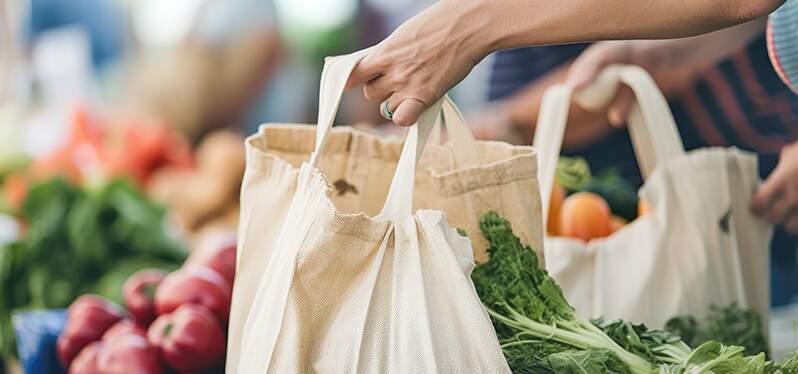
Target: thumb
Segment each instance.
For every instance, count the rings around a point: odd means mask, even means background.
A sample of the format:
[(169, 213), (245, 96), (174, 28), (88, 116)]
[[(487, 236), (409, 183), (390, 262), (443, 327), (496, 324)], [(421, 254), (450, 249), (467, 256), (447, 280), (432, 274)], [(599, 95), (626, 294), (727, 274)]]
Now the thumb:
[(607, 64), (601, 52), (588, 49), (576, 59), (569, 69), (566, 84), (567, 85), (574, 89), (579, 89), (589, 85), (595, 80), (599, 73)]

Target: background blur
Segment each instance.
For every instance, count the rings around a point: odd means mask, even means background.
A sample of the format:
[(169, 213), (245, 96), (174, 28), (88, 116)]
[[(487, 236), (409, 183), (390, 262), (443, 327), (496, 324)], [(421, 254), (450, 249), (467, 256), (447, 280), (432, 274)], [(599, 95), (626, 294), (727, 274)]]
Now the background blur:
[[(84, 181), (93, 179), (99, 170), (132, 173), (154, 199), (177, 211), (183, 230), (194, 234), (209, 226), (234, 229), (238, 213), (236, 196), (243, 167), (242, 138), (265, 122), (315, 122), (318, 82), (324, 56), (348, 53), (376, 44), (404, 21), (435, 2), (427, 0), (0, 0), (0, 180), (5, 179), (5, 200), (0, 199), (0, 213), (20, 199), (13, 173), (21, 163), (35, 160), (34, 167), (25, 171), (25, 181), (60, 172)], [(687, 148), (733, 145), (759, 153), (763, 177), (776, 165), (780, 147), (798, 138), (798, 101), (775, 75), (765, 52), (764, 28), (739, 53), (712, 66), (700, 66), (689, 74), (678, 73), (667, 92)], [(487, 58), (451, 94), (465, 113), (478, 136), (527, 143), (536, 118), (536, 102), (546, 86), (564, 77), (569, 62), (585, 49), (585, 44), (512, 51)], [(596, 171), (612, 166), (637, 187), (641, 182), (626, 131), (609, 128), (603, 116), (573, 115), (573, 119), (600, 124), (582, 127), (590, 130), (566, 139), (565, 150), (587, 157)], [(775, 331), (786, 331), (798, 309), (792, 306), (798, 293), (798, 263), (794, 237), (780, 238), (786, 244), (773, 250)], [(337, 123), (350, 124), (387, 133), (399, 133), (397, 128), (384, 124), (376, 104), (365, 101), (359, 89), (346, 94)], [(529, 119), (512, 125), (495, 103), (512, 96), (529, 101)], [(20, 227), (0, 214), (0, 245), (19, 236)], [(196, 153), (195, 163), (207, 166), (193, 176), (180, 169), (189, 157), (180, 152)], [(739, 135), (748, 127), (769, 130), (761, 144), (747, 143), (759, 138)], [(218, 189), (211, 188), (208, 181), (220, 182)], [(155, 173), (164, 164), (169, 172)]]

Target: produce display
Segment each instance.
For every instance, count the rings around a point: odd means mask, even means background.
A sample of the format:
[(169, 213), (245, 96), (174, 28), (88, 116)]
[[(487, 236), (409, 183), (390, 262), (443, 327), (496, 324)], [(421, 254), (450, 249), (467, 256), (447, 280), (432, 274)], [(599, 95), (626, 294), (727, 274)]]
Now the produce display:
[[(188, 248), (201, 246), (207, 236), (236, 230), (238, 214), (238, 193), (244, 168), (243, 137), (228, 130), (207, 133), (194, 152), (186, 139), (170, 127), (158, 122), (107, 116), (78, 107), (70, 119), (68, 133), (63, 142), (50, 152), (32, 159), (15, 153), (0, 154), (0, 212), (14, 220), (20, 228), (18, 240), (0, 245), (0, 288), (4, 297), (0, 301), (0, 365), (16, 356), (16, 345), (11, 319), (13, 313), (66, 307), (82, 294), (94, 294), (115, 303), (126, 302), (128, 318), (147, 326), (157, 317), (156, 307), (171, 311), (188, 301), (171, 295), (198, 292), (210, 309), (225, 320), (235, 268), (235, 245), (227, 253), (230, 258), (219, 263), (212, 250), (192, 258), (192, 265), (180, 273), (188, 276), (165, 276), (186, 260)], [(157, 306), (154, 300), (155, 290), (163, 280), (175, 292), (166, 292)], [(196, 286), (185, 279), (205, 279)], [(193, 269), (207, 266), (214, 270), (213, 276), (203, 269)]]
[(476, 267), (472, 274), (476, 290), (492, 320), (506, 357), (513, 373), (559, 374), (580, 373), (611, 374), (727, 374), (736, 373), (745, 374), (798, 373), (798, 360), (795, 353), (788, 359), (778, 364), (767, 360), (764, 353), (745, 356), (746, 348), (710, 340), (693, 349), (678, 336), (666, 331), (653, 330), (621, 320), (580, 320), (556, 283), (539, 265), (537, 255), (514, 235), (510, 223), (494, 213), (487, 213), (480, 221), (482, 232), (490, 242), (489, 261)]
[(650, 210), (645, 202), (638, 199), (636, 190), (612, 169), (607, 170), (597, 175), (593, 175), (588, 164), (584, 159), (576, 157), (561, 157), (558, 163), (555, 180), (550, 201), (547, 229), (549, 235), (567, 237), (587, 241), (608, 236)]
[(199, 235), (203, 232), (218, 230), (235, 230), (238, 218), (238, 198), (245, 165), (244, 140), (241, 136), (230, 131), (217, 131), (206, 136), (196, 148), (194, 167), (189, 169), (176, 166), (163, 168), (154, 173), (147, 187), (148, 194), (157, 201), (167, 206), (179, 225), (186, 232)]
[(54, 308), (66, 306), (83, 293), (96, 293), (117, 301), (122, 299), (122, 284), (129, 275), (142, 268), (175, 269), (187, 255), (185, 247), (179, 239), (165, 229), (165, 210), (148, 200), (131, 184), (119, 178), (95, 186), (80, 187), (60, 177), (30, 186), (16, 216), (27, 225), (21, 239), (0, 248), (0, 288), (4, 297), (0, 300), (0, 328), (2, 332), (0, 347), (6, 357), (14, 354), (14, 337), (10, 323), (11, 313), (23, 310)]
[(148, 374), (165, 373), (174, 371), (210, 373), (221, 372), (226, 348), (226, 328), (230, 305), (230, 294), (235, 271), (235, 236), (227, 235), (209, 239), (203, 248), (198, 249), (180, 269), (168, 274), (156, 269), (143, 269), (131, 275), (123, 285), (125, 310), (113, 302), (96, 295), (83, 295), (73, 302), (67, 313), (68, 317), (65, 328), (57, 342), (58, 358), (69, 373), (129, 374), (144, 373)]

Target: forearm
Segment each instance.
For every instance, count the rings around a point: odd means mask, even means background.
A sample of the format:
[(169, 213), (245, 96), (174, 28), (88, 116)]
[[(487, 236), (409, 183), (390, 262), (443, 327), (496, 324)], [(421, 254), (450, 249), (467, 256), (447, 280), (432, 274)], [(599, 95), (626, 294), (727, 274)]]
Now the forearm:
[(473, 31), (478, 34), (473, 39), (483, 43), (485, 54), (500, 50), (528, 46), (602, 40), (633, 39), (664, 39), (697, 35), (742, 23), (764, 16), (777, 8), (785, 0), (698, 0), (674, 2), (670, 1), (639, 0), (444, 0), (438, 4), (445, 7), (457, 17), (461, 17), (463, 25), (474, 25)]

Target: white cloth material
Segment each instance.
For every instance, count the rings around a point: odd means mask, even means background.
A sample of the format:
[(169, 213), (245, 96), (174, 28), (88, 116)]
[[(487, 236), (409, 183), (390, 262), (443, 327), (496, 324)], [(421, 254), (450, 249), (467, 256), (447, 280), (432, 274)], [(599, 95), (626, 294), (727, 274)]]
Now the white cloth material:
[[(368, 50), (327, 60), (322, 74), (318, 122), (310, 161), (289, 149), (314, 138), (305, 127), (265, 127), (247, 141), (247, 169), (243, 183), (237, 271), (229, 330), (226, 373), (510, 373), (489, 318), (482, 307), (469, 276), (474, 264), (471, 241), (457, 234), (440, 211), (422, 210), (412, 213), (415, 191), (423, 191), (417, 183), (429, 183), (433, 180), (423, 169), (422, 153), (438, 118), (443, 113), (451, 141), (469, 141), (470, 134), (462, 121), (448, 117), (460, 114), (446, 97), (427, 110), (409, 131), (399, 156), (370, 174), (374, 185), (386, 185), (388, 191), (372, 192), (369, 184), (350, 185), (349, 179), (334, 180), (329, 177), (347, 175), (334, 170), (352, 168), (352, 163), (371, 170), (369, 162), (395, 150), (372, 138), (365, 149), (356, 144), (364, 139), (349, 129), (330, 131), (348, 74)], [(452, 158), (467, 171), (491, 170), (474, 153)], [(372, 202), (380, 195), (384, 204), (372, 218), (373, 206), (363, 206), (364, 201)], [(527, 162), (535, 156), (530, 153), (515, 157)], [(429, 148), (449, 149), (433, 143)], [(470, 139), (472, 152), (479, 147)], [(518, 183), (504, 183), (518, 189)], [(463, 205), (462, 210), (474, 213)]]
[[(631, 66), (615, 66), (606, 69), (594, 85), (574, 95), (574, 101), (586, 108), (600, 109), (605, 107), (621, 83), (631, 86), (638, 100), (630, 115), (628, 126), (641, 170), (646, 180), (638, 195), (652, 206), (652, 212), (638, 219), (606, 238), (585, 242), (561, 237), (545, 237), (546, 266), (582, 317), (621, 318), (659, 328), (670, 318), (678, 314), (688, 313), (703, 317), (711, 304), (727, 305), (733, 302), (756, 310), (763, 316), (766, 327), (769, 307), (769, 243), (773, 226), (751, 215), (748, 205), (758, 180), (756, 155), (735, 149), (714, 148), (685, 152), (672, 115), (665, 99), (650, 76), (642, 68)], [(535, 137), (535, 145), (539, 154), (544, 220), (547, 216), (549, 201), (572, 94), (570, 88), (560, 85), (549, 88), (544, 97)]]

